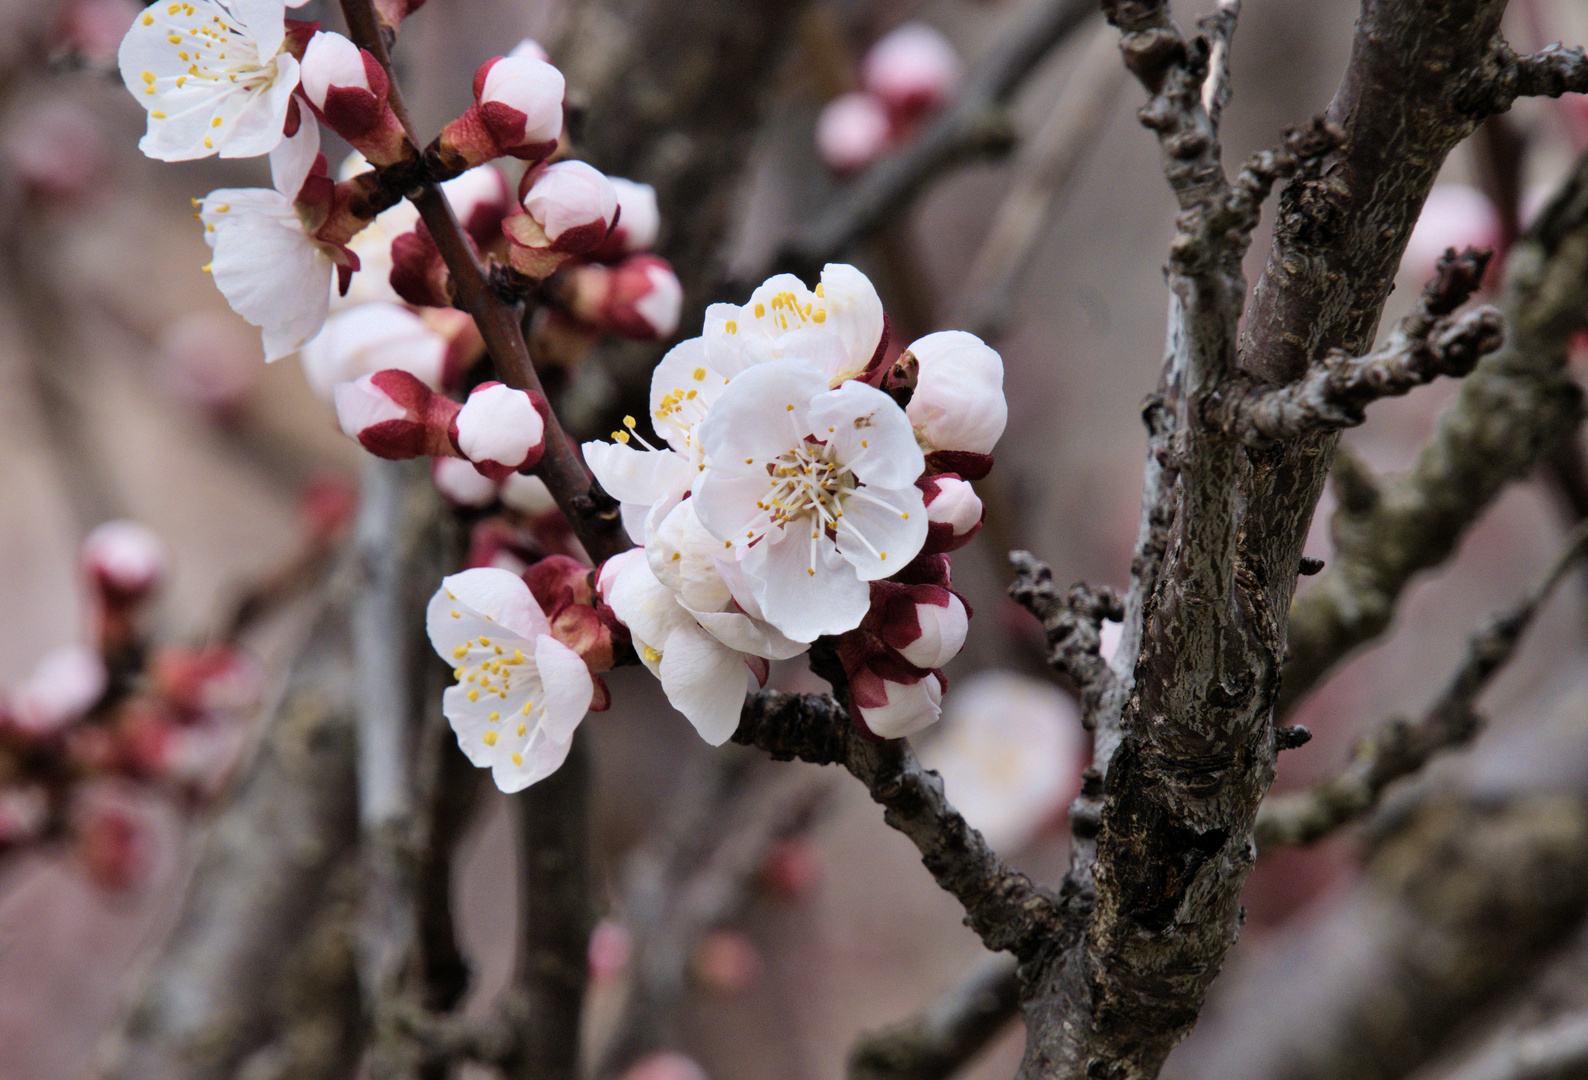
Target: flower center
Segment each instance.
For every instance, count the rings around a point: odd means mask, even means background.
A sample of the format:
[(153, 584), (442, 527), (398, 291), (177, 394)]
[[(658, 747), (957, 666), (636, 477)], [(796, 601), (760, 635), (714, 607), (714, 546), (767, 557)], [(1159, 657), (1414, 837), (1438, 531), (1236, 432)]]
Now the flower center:
[(768, 528), (808, 520), (813, 531), (811, 539), (817, 539), (821, 532), (833, 530), (843, 514), (842, 505), (859, 485), (848, 466), (836, 460), (830, 447), (822, 443), (805, 442), (781, 455), (767, 466), (772, 485), (767, 496), (756, 505), (768, 514)]

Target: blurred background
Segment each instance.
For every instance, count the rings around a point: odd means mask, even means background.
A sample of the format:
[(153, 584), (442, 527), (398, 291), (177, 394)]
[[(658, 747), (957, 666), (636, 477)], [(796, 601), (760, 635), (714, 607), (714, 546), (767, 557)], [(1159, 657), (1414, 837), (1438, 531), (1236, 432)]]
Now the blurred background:
[[(115, 72), (115, 51), (138, 6), (131, 0), (5, 1), (0, 8), (0, 529), (0, 687), (19, 694), (52, 650), (92, 638), (94, 621), (79, 546), (101, 522), (134, 518), (164, 543), (169, 575), (146, 617), (155, 641), (194, 647), (223, 638), (241, 601), (264, 590), (278, 600), (239, 639), (246, 673), (225, 749), (204, 760), (212, 790), (192, 801), (111, 780), (81, 793), (74, 829), (57, 843), (0, 848), (0, 1075), (16, 1080), (87, 1076), (125, 1019), (178, 915), (193, 866), (285, 683), (356, 497), (361, 455), (292, 359), (264, 366), (256, 332), (232, 314), (201, 268), (208, 257), (190, 202), (216, 188), (268, 183), (263, 160), (162, 163), (138, 154), (143, 115)], [(976, 609), (969, 644), (949, 671), (945, 722), (914, 740), (999, 851), (1041, 881), (1057, 882), (1066, 867), (1065, 809), (1089, 752), (1067, 689), (1044, 672), (1040, 627), (1005, 597), (1008, 548), (1026, 548), (1051, 565), (1056, 579), (1126, 587), (1145, 443), (1139, 407), (1159, 376), (1166, 298), (1160, 273), (1174, 220), (1153, 137), (1134, 122), (1142, 92), (1119, 75), (1111, 36), (1094, 16), (1055, 47), (1010, 100), (1015, 149), (935, 174), (914, 204), (844, 256), (874, 277), (893, 321), (895, 349), (936, 328), (974, 329), (1003, 353), (1011, 420), (983, 492), (989, 525), (955, 560), (956, 584)], [(612, 710), (594, 716), (597, 875), (604, 921), (592, 946), (591, 1046), (621, 1024), (630, 947), (623, 902), (671, 807), (721, 785), (780, 787), (787, 821), (740, 898), (691, 948), (689, 985), (668, 1043), (719, 1078), (836, 1078), (856, 1037), (911, 1016), (983, 954), (977, 939), (858, 784), (840, 773), (707, 748), (640, 670), (611, 674)], [(709, 265), (664, 210), (659, 246), (687, 285), (685, 322), (722, 282), (759, 282), (792, 232), (838, 198), (868, 164), (817, 149), (818, 118), (832, 99), (861, 85), (861, 59), (888, 31), (918, 21), (942, 33), (971, 76), (1045, 0), (828, 0), (782, 21), (756, 128), (740, 134), (746, 169), (722, 178), (731, 213)], [(1294, 713), (1316, 738), (1282, 757), (1277, 791), (1332, 773), (1360, 734), (1429, 703), (1482, 618), (1511, 606), (1548, 562), (1575, 516), (1557, 483), (1543, 475), (1514, 486), (1470, 533), (1452, 564), (1411, 588), (1389, 637), (1342, 668)], [(1588, 794), (1583, 579), (1559, 589), (1514, 661), (1483, 701), (1491, 725), (1473, 750), (1440, 761), (1418, 785)], [(1364, 840), (1350, 831), (1316, 846), (1266, 857), (1246, 888), (1247, 925), (1202, 1027), (1170, 1065), (1170, 1075), (1252, 1075), (1217, 1057), (1282, 1008), (1261, 988), (1296, 977), (1296, 950), (1356, 895)], [(467, 106), (474, 67), (531, 36), (566, 67), (571, 100), (602, 101), (580, 72), (600, 69), (625, 4), (432, 0), (405, 24), (395, 59), (417, 128), (428, 137)], [(1236, 39), (1224, 158), (1233, 163), (1324, 109), (1346, 60), (1355, 5), (1346, 0), (1248, 0)], [(1522, 102), (1505, 122), (1521, 143), (1521, 199), (1499, 208), (1477, 140), (1452, 155), (1405, 261), (1384, 325), (1403, 311), (1446, 245), (1505, 243), (1507, 215), (1527, 215), (1588, 144), (1588, 108), (1572, 98)], [(481, 1014), (508, 977), (515, 892), (505, 797), (489, 789), (465, 838), (454, 887), (465, 952), (476, 972), (468, 1007)], [(1379, 405), (1345, 443), (1375, 471), (1405, 469), (1453, 387), (1442, 383)], [(646, 357), (634, 348), (596, 351), (569, 378), (570, 415), (597, 419), (643, 385)], [(1588, 40), (1588, 12), (1568, 0), (1513, 2), (1507, 33), (1518, 50)], [(1022, 1044), (1014, 1022), (966, 1076), (1011, 1076)], [(1324, 497), (1307, 553), (1328, 561), (1331, 496)], [(598, 163), (610, 173), (649, 181), (654, 156)], [(791, 665), (773, 678), (789, 689), (820, 685)], [(908, 154), (914, 131), (859, 154)], [(339, 26), (335, 7), (312, 2), (298, 14)], [(1267, 251), (1261, 235), (1246, 264), (1254, 281)], [(1175, 5), (1186, 24), (1202, 7)]]

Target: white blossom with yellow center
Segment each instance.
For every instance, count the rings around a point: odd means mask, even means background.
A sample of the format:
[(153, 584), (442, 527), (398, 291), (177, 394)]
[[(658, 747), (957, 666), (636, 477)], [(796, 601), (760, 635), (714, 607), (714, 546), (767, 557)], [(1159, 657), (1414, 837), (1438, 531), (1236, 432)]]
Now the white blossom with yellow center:
[[(138, 146), (148, 157), (169, 161), (186, 160), (218, 154), (223, 157), (247, 157), (269, 153), (281, 140), (292, 94), (299, 82), (299, 62), (285, 49), (284, 0), (186, 0), (182, 2), (157, 2), (142, 10), (119, 46), (119, 67), (126, 86), (148, 113), (148, 130)], [(304, 123), (315, 123), (305, 112)]]
[(580, 656), (550, 635), (550, 624), (522, 578), (506, 570), (477, 567), (445, 578), (427, 610), (427, 627), (433, 647), (453, 666), (457, 683), (444, 693), (443, 710), (459, 740), (460, 748), (474, 765), (489, 769), (502, 792), (516, 792), (550, 774), (567, 758), (574, 732), (593, 700), (594, 680)]

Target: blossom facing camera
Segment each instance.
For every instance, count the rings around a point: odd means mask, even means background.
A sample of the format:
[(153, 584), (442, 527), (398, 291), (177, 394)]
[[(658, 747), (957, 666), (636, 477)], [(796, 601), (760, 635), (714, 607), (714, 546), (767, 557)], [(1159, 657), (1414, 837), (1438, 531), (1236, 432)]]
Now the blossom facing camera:
[(424, 455), (454, 456), (458, 453), (451, 434), (461, 406), (443, 395), (437, 394), (409, 372), (394, 369), (371, 373), (351, 382), (340, 383), (334, 387), (334, 404), (341, 429), (369, 452), (383, 458), (398, 460)]
[(509, 262), (516, 271), (535, 280), (543, 280), (572, 256), (587, 254), (603, 244), (618, 217), (618, 194), (603, 173), (584, 162), (569, 160), (550, 165), (535, 174), (522, 201), (523, 213), (509, 216), (501, 227), (509, 243)]
[(388, 101), (389, 81), (378, 60), (346, 38), (333, 32), (318, 32), (311, 38), (301, 61), (302, 90), (318, 116), (371, 163), (384, 167), (414, 156), (415, 152)]
[(529, 393), (495, 382), (487, 382), (476, 387), (456, 415), (453, 425), (457, 448), (482, 475), (499, 482), (520, 469), (534, 465), (544, 452), (545, 421)]
[(163, 161), (189, 160), (217, 154), (225, 158), (266, 155), (281, 142), (300, 75), (298, 60), (291, 54), (282, 0), (186, 0), (180, 3), (153, 3), (135, 18), (121, 44), (117, 58), (124, 84), (148, 113), (148, 129), (138, 146), (145, 155)]
[(794, 641), (809, 642), (822, 635), (842, 633), (858, 625), (870, 606), (870, 582), (890, 576), (908, 564), (922, 548), (928, 530), (923, 498), (915, 483), (924, 468), (924, 458), (905, 415), (887, 394), (854, 380), (830, 390), (827, 376), (813, 360), (792, 357), (756, 365), (729, 381), (699, 427), (705, 466), (694, 488), (695, 509), (705, 527), (733, 553), (748, 582), (749, 593), (770, 624)]
[(543, 160), (555, 150), (562, 130), (565, 81), (561, 72), (548, 62), (528, 54), (490, 59), (476, 71), (473, 82), (475, 103), (444, 129), (426, 153), (453, 174), (505, 155), (531, 162)]
[(494, 782), (503, 792), (515, 793), (550, 774), (566, 760), (575, 730), (591, 705), (595, 691), (594, 678), (579, 655), (552, 636), (549, 621), (522, 578), (506, 570), (477, 567), (445, 578), (427, 610), (427, 629), (434, 649), (453, 666), (458, 682), (444, 693), (443, 709), (464, 753), (475, 766), (491, 769)]

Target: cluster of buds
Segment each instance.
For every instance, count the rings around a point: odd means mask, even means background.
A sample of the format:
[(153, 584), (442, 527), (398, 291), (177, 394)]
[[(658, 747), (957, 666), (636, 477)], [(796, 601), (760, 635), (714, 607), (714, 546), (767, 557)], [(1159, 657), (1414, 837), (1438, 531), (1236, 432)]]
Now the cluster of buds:
[(886, 151), (910, 142), (924, 119), (941, 108), (958, 87), (963, 77), (963, 67), (952, 45), (936, 30), (914, 21), (901, 26), (876, 42), (863, 59), (860, 72), (862, 89), (844, 94), (828, 103), (818, 118), (815, 141), (820, 158), (837, 173), (848, 174), (865, 167)]
[(83, 544), (82, 561), (97, 626), (95, 645), (68, 644), (46, 654), (30, 675), (0, 696), (0, 854), (45, 842), (71, 840), (96, 881), (108, 886), (134, 885), (147, 841), (139, 816), (102, 798), (100, 781), (113, 778), (166, 792), (188, 807), (207, 804), (225, 787), (242, 748), (244, 731), (236, 721), (253, 706), (259, 689), (255, 668), (231, 647), (165, 648), (151, 653), (139, 617), (165, 581), (166, 555), (158, 539), (140, 524), (119, 520), (97, 527)]

